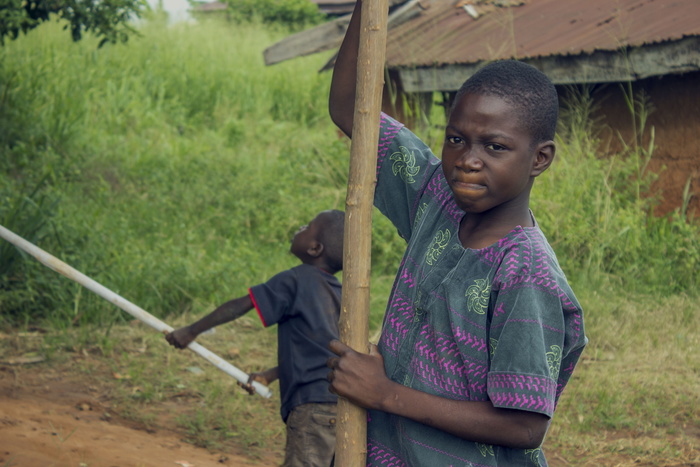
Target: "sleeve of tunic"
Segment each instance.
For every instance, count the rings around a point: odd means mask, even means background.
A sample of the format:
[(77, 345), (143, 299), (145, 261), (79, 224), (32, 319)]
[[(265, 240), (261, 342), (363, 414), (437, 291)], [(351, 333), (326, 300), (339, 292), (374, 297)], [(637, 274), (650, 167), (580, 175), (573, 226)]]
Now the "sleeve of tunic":
[(377, 160), (377, 183), (374, 204), (396, 227), (400, 236), (406, 240), (410, 238), (418, 211), (420, 197), (427, 188), (435, 171), (441, 169), (440, 160), (435, 156), (430, 148), (414, 134), (400, 123), (382, 112), (380, 123), (380, 130)]
[[(583, 331), (582, 312), (562, 273), (548, 254), (544, 244), (533, 242), (530, 248), (518, 251), (533, 260), (529, 269), (515, 272), (507, 270), (494, 281), (489, 342), (491, 361), (488, 377), (488, 390), (489, 398), (495, 406), (537, 412), (552, 416), (559, 396), (569, 379), (586, 341)], [(505, 264), (513, 264), (517, 261), (506, 257)]]

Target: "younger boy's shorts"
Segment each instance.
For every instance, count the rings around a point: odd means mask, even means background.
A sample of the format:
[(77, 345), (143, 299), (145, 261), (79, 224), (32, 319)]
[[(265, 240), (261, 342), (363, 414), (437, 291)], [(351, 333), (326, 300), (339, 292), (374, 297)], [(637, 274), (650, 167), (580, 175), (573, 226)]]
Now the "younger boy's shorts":
[(309, 403), (295, 407), (290, 413), (286, 422), (286, 433), (287, 437), (283, 467), (329, 467), (333, 465), (336, 437), (337, 403)]

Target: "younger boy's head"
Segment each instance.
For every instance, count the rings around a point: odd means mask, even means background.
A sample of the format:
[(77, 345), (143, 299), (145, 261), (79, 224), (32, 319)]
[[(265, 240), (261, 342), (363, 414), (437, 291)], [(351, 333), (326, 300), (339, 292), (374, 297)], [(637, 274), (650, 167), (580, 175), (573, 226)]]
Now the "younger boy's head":
[(534, 67), (516, 60), (504, 60), (491, 63), (480, 69), (465, 82), (456, 94), (455, 105), (464, 94), (488, 95), (500, 97), (511, 105), (515, 114), (523, 126), (527, 127), (532, 138), (532, 145), (554, 139), (558, 116), (559, 105), (557, 92), (551, 80), (543, 73)]
[(345, 216), (343, 211), (335, 210), (328, 210), (320, 213), (307, 225), (303, 226), (297, 231), (292, 240), (290, 251), (304, 263), (314, 265), (333, 273), (343, 269), (343, 250), (344, 222)]

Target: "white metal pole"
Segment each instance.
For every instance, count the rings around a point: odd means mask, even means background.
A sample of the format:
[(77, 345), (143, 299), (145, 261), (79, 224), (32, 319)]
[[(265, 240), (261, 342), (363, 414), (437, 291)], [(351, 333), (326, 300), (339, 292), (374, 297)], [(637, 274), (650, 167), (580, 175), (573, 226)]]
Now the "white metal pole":
[[(115, 293), (53, 256), (2, 226), (0, 224), (0, 236), (22, 250), (28, 253), (48, 267), (87, 288), (151, 327), (163, 333), (170, 333), (173, 328), (139, 307)], [(247, 384), (250, 376), (228, 362), (205, 348), (196, 342), (190, 342), (188, 348), (243, 384)], [(257, 393), (267, 399), (272, 395), (270, 389), (258, 382), (253, 380), (252, 385)]]

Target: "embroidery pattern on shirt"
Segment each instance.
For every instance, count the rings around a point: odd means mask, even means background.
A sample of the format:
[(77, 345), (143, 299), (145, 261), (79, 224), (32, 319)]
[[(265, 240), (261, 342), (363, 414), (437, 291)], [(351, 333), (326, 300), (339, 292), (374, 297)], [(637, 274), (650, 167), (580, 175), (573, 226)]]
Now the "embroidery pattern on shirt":
[(467, 306), (469, 311), (482, 315), (486, 313), (488, 305), (490, 293), (490, 283), (485, 279), (476, 279), (473, 284), (469, 286), (465, 294), (467, 298)]
[(483, 456), (486, 457), (488, 456), (493, 457), (494, 455), (494, 449), (492, 445), (485, 444), (481, 443), (475, 443), (477, 447)]
[(399, 175), (407, 184), (411, 184), (415, 182), (414, 176), (418, 174), (420, 170), (420, 166), (415, 166), (415, 157), (413, 153), (409, 151), (406, 147), (400, 145), (399, 151), (391, 154), (390, 158), (393, 162), (392, 169), (394, 176)]
[(490, 338), (489, 343), (489, 353), (491, 358), (493, 358), (494, 355), (497, 347), (498, 341), (498, 340), (494, 338)]
[(426, 254), (426, 263), (431, 266), (435, 263), (446, 247), (449, 242), (451, 238), (451, 233), (448, 228), (447, 230), (437, 232)]
[(422, 203), (418, 209), (415, 217), (413, 226), (415, 230), (415, 228), (421, 220), (427, 209), (427, 203)]
[(549, 352), (546, 353), (548, 367), (549, 369), (550, 377), (555, 380), (558, 378), (559, 371), (561, 364), (562, 351), (561, 347), (556, 345), (552, 345)]
[(525, 455), (529, 457), (530, 461), (536, 466), (540, 466), (539, 458), (541, 450), (541, 448), (536, 448), (534, 449), (526, 449), (525, 451)]

